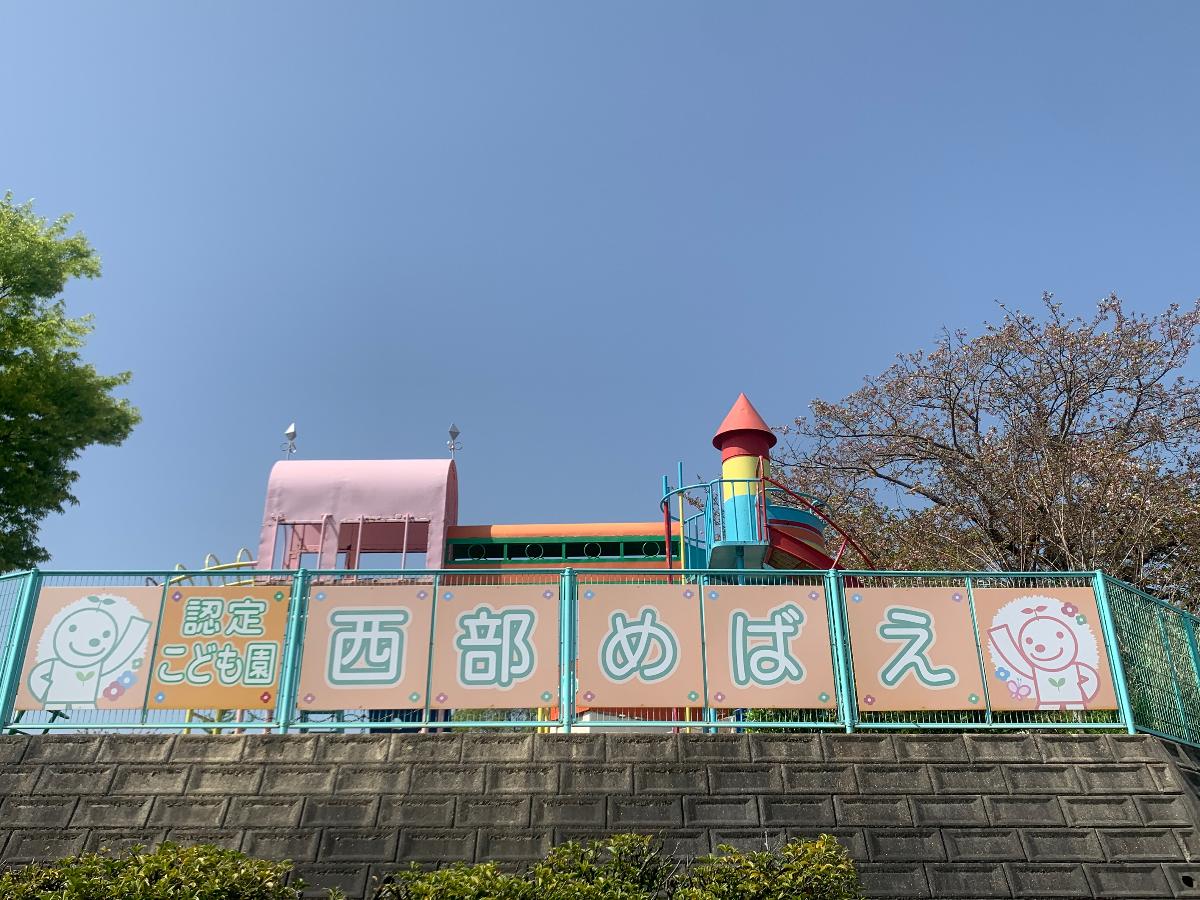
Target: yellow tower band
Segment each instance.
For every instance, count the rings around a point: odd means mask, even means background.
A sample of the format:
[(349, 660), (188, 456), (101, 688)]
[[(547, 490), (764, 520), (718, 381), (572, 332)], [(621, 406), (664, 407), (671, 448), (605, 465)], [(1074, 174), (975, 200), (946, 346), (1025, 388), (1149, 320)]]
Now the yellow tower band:
[(762, 475), (770, 476), (770, 460), (751, 455), (730, 457), (722, 462), (722, 478), (725, 482), (722, 487), (723, 495), (722, 499), (727, 500), (736, 495), (757, 495), (757, 485), (753, 483), (760, 477), (759, 466), (761, 459), (762, 467)]

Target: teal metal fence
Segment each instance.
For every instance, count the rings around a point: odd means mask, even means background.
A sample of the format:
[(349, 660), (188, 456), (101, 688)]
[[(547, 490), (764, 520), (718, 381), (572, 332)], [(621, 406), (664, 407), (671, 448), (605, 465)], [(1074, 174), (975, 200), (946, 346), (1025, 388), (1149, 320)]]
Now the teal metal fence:
[(1101, 586), (1107, 595), (1131, 710), (1131, 718), (1138, 729), (1200, 747), (1200, 656), (1197, 651), (1197, 617), (1119, 580), (1104, 577)]
[[(535, 569), (412, 571), (218, 571), (29, 572), (0, 577), (0, 726), (9, 731), (371, 731), (481, 729), (536, 729), (549, 731), (658, 730), (1108, 730), (1143, 731), (1200, 746), (1200, 658), (1196, 617), (1102, 573), (1033, 573), (611, 569)], [(608, 588), (635, 593), (641, 586), (678, 587), (697, 623), (683, 649), (700, 660), (702, 681), (687, 701), (671, 705), (601, 705), (580, 692), (581, 650), (580, 605)], [(450, 596), (474, 596), (480, 587), (532, 587), (554, 632), (542, 677), (553, 680), (536, 703), (475, 706), (436, 688), (448, 647), (433, 640)], [(165, 623), (181, 617), (178, 601), (205, 594), (272, 596), (280, 631), (269, 683), (255, 701), (216, 709), (211, 702), (173, 703), (167, 692), (148, 687), (166, 650)], [(729, 588), (762, 588), (767, 599), (805, 597), (808, 622), (827, 622), (831, 685), (821, 704), (784, 707), (766, 698), (729, 700), (710, 683), (729, 644), (707, 599)], [(412, 693), (379, 692), (377, 701), (342, 704), (316, 697), (310, 687), (315, 673), (305, 671), (306, 636), (318, 633), (316, 614), (332, 589), (374, 587), (421, 599), (429, 630), (412, 638), (408, 649), (418, 669), (404, 674), (414, 685)], [(1097, 640), (1107, 653), (1106, 671), (1093, 673), (1113, 687), (1114, 701), (1098, 709), (1062, 701), (1050, 709), (1010, 701), (1039, 688), (1037, 670), (1026, 682), (1013, 677), (997, 661), (992, 613), (979, 609), (1007, 590), (1014, 597), (1065, 594), (1082, 588), (1095, 602)], [(103, 697), (142, 696), (137, 708), (107, 708), (103, 703), (31, 703), (31, 667), (48, 655), (48, 618), (66, 598), (101, 610), (109, 597), (136, 593), (156, 616), (144, 667), (115, 674)], [(964, 684), (978, 684), (971, 694), (913, 709), (879, 708), (868, 681), (883, 677), (862, 629), (867, 602), (905, 602), (923, 590), (968, 624), (972, 647), (963, 647)], [(187, 650), (209, 660), (231, 648), (226, 632), (204, 634), (201, 622), (191, 622)], [(882, 623), (877, 633), (920, 634), (919, 603), (896, 618), (917, 632)], [(783, 619), (758, 620), (764, 634), (787, 627)], [(249, 674), (250, 656), (232, 659), (238, 673)], [(913, 672), (919, 675), (925, 658), (914, 650)], [(82, 666), (72, 673), (82, 681), (91, 677)], [(1064, 603), (1061, 613), (1086, 617)], [(879, 605), (880, 615), (893, 616), (892, 606)], [(503, 702), (502, 691), (488, 701)]]

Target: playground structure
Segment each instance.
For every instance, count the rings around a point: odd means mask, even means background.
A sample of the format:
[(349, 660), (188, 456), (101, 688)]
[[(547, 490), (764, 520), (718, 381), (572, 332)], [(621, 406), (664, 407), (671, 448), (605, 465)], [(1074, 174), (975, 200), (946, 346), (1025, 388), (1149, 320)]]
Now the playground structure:
[(686, 485), (670, 486), (665, 476), (660, 504), (662, 522), (459, 525), (458, 520), (458, 478), (454, 460), (279, 461), (270, 474), (258, 553), (258, 568), (341, 570), (371, 569), (375, 560), (385, 559), (402, 569), (465, 569), (567, 565), (580, 569), (644, 567), (648, 568), (824, 570), (842, 568), (849, 550), (861, 567), (872, 568), (870, 557), (822, 508), (821, 500), (795, 493), (772, 477), (770, 450), (777, 439), (743, 393), (718, 428), (712, 444), (721, 452), (721, 476), (707, 483)]
[[(986, 728), (1140, 730), (1200, 745), (1200, 656), (1196, 617), (1098, 572), (879, 572), (867, 552), (818, 499), (789, 490), (772, 466), (776, 437), (743, 394), (717, 429), (712, 442), (721, 455), (720, 476), (697, 484), (663, 482), (657, 520), (562, 524), (459, 524), (456, 462), (443, 460), (280, 461), (270, 474), (256, 561), (244, 549), (228, 564), (210, 555), (200, 570), (14, 573), (0, 578), (0, 728), (31, 730), (414, 730), (521, 728), (539, 730), (982, 729)], [(1061, 653), (1049, 662), (1024, 646), (1028, 637)], [(77, 643), (79, 626), (90, 628), (93, 652)]]

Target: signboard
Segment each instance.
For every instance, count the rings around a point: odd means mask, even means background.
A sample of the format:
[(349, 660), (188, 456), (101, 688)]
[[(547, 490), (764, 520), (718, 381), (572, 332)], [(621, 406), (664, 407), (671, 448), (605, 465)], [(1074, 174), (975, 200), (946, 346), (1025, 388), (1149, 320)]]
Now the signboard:
[(973, 592), (981, 642), (986, 646), (989, 699), (993, 710), (1056, 710), (1115, 709), (1117, 704), (1108, 656), (1104, 646), (1093, 589), (1078, 587), (1057, 588), (1043, 582), (1035, 587), (1018, 589), (977, 588)]
[(985, 709), (984, 694), (968, 592), (965, 587), (863, 588), (845, 587), (845, 595), (858, 707), (866, 711)]
[(72, 709), (140, 709), (144, 702), (149, 671), (148, 661), (156, 630), (163, 589), (159, 587), (45, 587), (39, 592), (16, 700), (17, 709), (67, 710)]
[(475, 586), (439, 585), (434, 606), (434, 632), (430, 695), (431, 706), (439, 708), (537, 707), (558, 705), (559, 691), (560, 605), (558, 585), (531, 584), (525, 585)]
[(836, 694), (825, 594), (822, 586), (761, 585), (757, 586), (714, 586), (692, 589), (703, 592), (705, 648), (709, 705), (720, 707), (805, 708), (835, 708)]
[(673, 586), (626, 584), (599, 585), (583, 584), (578, 588), (578, 686), (576, 704), (585, 707), (686, 707), (704, 704), (704, 684), (700, 614), (701, 588), (694, 585)]
[(333, 710), (363, 708), (412, 708), (425, 706), (433, 603), (433, 586), (313, 586), (310, 591), (307, 621), (296, 706), (306, 710)]
[(168, 587), (164, 601), (148, 701), (148, 708), (191, 709), (267, 709), (275, 706), (288, 608), (290, 585), (254, 585), (221, 587), (176, 585)]

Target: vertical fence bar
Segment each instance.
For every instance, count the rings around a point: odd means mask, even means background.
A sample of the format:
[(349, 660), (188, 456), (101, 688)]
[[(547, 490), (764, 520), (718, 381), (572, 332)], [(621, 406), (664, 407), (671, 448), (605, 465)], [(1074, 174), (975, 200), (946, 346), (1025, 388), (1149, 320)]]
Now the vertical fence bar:
[(304, 623), (310, 575), (307, 569), (301, 568), (293, 576), (290, 597), (283, 658), (280, 674), (277, 702), (277, 731), (282, 734), (287, 732), (294, 713), (298, 683), (300, 660), (302, 654)]
[[(431, 693), (434, 658), (436, 626), (436, 620), (438, 612), (438, 595), (440, 584), (440, 576), (436, 572), (432, 578), (430, 597), (430, 627), (427, 639), (427, 656), (426, 675), (424, 692), (424, 711), (423, 720), (427, 732), (433, 731), (431, 724), (433, 714)], [(439, 720), (449, 720), (449, 712), (438, 712)]]
[(1096, 570), (1093, 575), (1093, 587), (1099, 613), (1102, 634), (1106, 646), (1116, 691), (1119, 713), (1128, 733), (1134, 734), (1137, 730), (1129, 697), (1126, 676), (1108, 596), (1104, 573), (1100, 570)]
[(1195, 631), (1195, 623), (1190, 616), (1180, 613), (1181, 623), (1184, 629), (1191, 661), (1194, 681), (1200, 686), (1200, 649), (1198, 649)]
[(831, 570), (824, 574), (825, 590), (830, 633), (834, 649), (835, 685), (839, 716), (848, 734), (855, 730), (857, 706), (853, 689), (852, 660), (849, 649), (848, 629), (845, 623), (843, 577), (839, 571)]
[(6, 656), (3, 669), (0, 673), (0, 729), (11, 724), (12, 717), (26, 650), (32, 626), (34, 609), (40, 588), (42, 576), (38, 569), (34, 568), (26, 576), (9, 633)]
[(976, 647), (985, 707), (985, 721), (987, 725), (993, 724), (993, 716), (988, 685), (988, 676), (983, 654), (983, 646), (981, 640), (973, 593), (973, 580), (969, 575), (965, 580), (966, 591)]
[[(570, 734), (575, 717), (574, 673), (575, 675), (574, 628), (577, 596), (575, 571), (570, 567), (565, 567), (560, 576), (560, 716), (563, 732)], [(668, 554), (670, 550), (669, 544), (667, 548)]]
[[(706, 622), (704, 599), (707, 579), (703, 573), (697, 573), (697, 600), (699, 612), (700, 632), (700, 654), (702, 669), (702, 680), (703, 702), (701, 717), (702, 721), (709, 722), (710, 716), (708, 681), (708, 672)], [(706, 733), (711, 729), (699, 728), (700, 733)]]
[(1192, 727), (1189, 720), (1179, 683), (1178, 672), (1170, 644), (1170, 640), (1164, 620), (1162, 607), (1157, 607), (1156, 611), (1158, 628), (1168, 668), (1177, 708), (1181, 730), (1185, 733), (1181, 736), (1188, 741), (1192, 740)]

